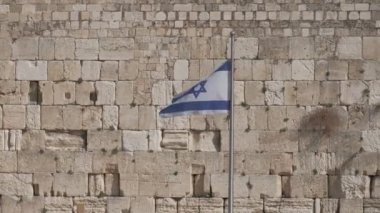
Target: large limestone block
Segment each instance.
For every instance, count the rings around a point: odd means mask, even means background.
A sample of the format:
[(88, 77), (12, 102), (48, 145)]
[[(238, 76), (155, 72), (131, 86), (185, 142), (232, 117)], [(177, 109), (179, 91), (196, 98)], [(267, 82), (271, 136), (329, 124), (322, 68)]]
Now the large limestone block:
[(363, 143), (362, 148), (363, 146), (364, 151), (371, 152), (380, 152), (380, 139), (379, 141), (380, 135), (380, 131), (378, 130), (366, 130), (368, 131), (363, 131), (363, 136), (362, 134), (363, 139)]
[(21, 150), (38, 150), (36, 151), (45, 149), (45, 132), (42, 130), (29, 130), (22, 133), (21, 148)]
[(115, 152), (113, 153), (95, 152), (92, 159), (93, 163), (93, 172), (96, 173), (121, 173), (119, 174), (125, 173), (132, 174), (134, 173), (135, 165), (133, 161), (133, 157), (132, 154), (125, 152)]
[(262, 59), (268, 59), (266, 58), (273, 59), (288, 59), (289, 57), (289, 39), (285, 37), (271, 37), (267, 38), (263, 38), (259, 40), (259, 58)]
[(75, 40), (72, 38), (57, 38), (55, 42), (55, 59), (59, 60), (63, 60), (74, 59), (75, 57), (74, 53), (75, 51)]
[(340, 83), (336, 81), (322, 81), (320, 85), (320, 90), (319, 103), (322, 104), (338, 104), (339, 102)]
[(131, 205), (130, 212), (133, 213), (142, 213), (140, 212), (149, 213), (154, 213), (155, 211), (155, 199), (151, 197), (137, 197), (131, 201)]
[(199, 198), (195, 198), (189, 197), (191, 198), (183, 198), (179, 201), (178, 202), (178, 213), (194, 213), (199, 212)]
[(11, 58), (12, 50), (11, 40), (9, 39), (1, 38), (0, 41), (0, 49), (2, 50), (0, 54), (0, 59), (9, 59)]
[(83, 63), (81, 73), (82, 71), (82, 79), (85, 80), (94, 80), (92, 81), (98, 80), (100, 79), (101, 63), (102, 62), (96, 61), (84, 61)]
[(41, 118), (40, 111), (40, 106), (38, 105), (28, 105), (26, 109), (26, 127), (29, 129), (40, 129), (41, 122), (40, 121), (40, 116)]
[(298, 152), (298, 135), (297, 131), (294, 131), (288, 130), (283, 132), (277, 131), (260, 131), (259, 134), (259, 146), (260, 146), (259, 150), (263, 151), (272, 152)]
[(177, 60), (174, 64), (174, 80), (187, 80), (189, 75), (189, 61), (187, 60)]
[(119, 213), (128, 212), (130, 208), (130, 206), (131, 198), (129, 197), (108, 197), (107, 200), (107, 212)]
[(77, 197), (75, 198), (74, 199), (74, 212), (98, 212), (102, 213), (106, 212), (106, 208), (107, 200), (105, 197)]
[(25, 197), (19, 198), (4, 196), (2, 196), (1, 201), (1, 209), (0, 211), (10, 213), (17, 213), (32, 212), (30, 213), (39, 212), (43, 212), (44, 210), (44, 197), (36, 197), (38, 196), (32, 197)]
[(364, 199), (363, 202), (364, 213), (376, 213), (380, 212), (380, 199)]
[(103, 38), (99, 40), (100, 44), (100, 48), (99, 59), (102, 60), (126, 60), (133, 59), (134, 57), (134, 40), (131, 38)]
[(87, 148), (89, 151), (102, 150), (121, 150), (121, 131), (105, 130), (100, 131), (96, 131), (90, 130), (89, 132), (88, 130), (87, 141)]
[(40, 37), (39, 40), (39, 59), (46, 60), (54, 60), (54, 51), (55, 49), (54, 44), (55, 46), (54, 38), (46, 38)]
[(82, 82), (77, 84), (76, 83), (75, 92), (76, 103), (82, 105), (92, 105), (94, 104), (96, 100), (96, 96), (95, 87), (93, 82)]
[(370, 178), (367, 176), (350, 176), (345, 175), (341, 176), (329, 176), (329, 196), (336, 198), (358, 199), (369, 198), (370, 194)]
[(249, 177), (249, 181), (247, 184), (247, 186), (250, 192), (249, 193), (249, 197), (257, 199), (261, 198), (266, 197), (272, 198), (281, 197), (281, 177), (276, 175), (250, 175)]
[(46, 149), (52, 150), (56, 150), (65, 151), (63, 150), (72, 151), (81, 151), (85, 149), (85, 141), (83, 132), (69, 133), (51, 132), (47, 132), (45, 135), (44, 139), (46, 147)]
[(16, 79), (19, 80), (40, 81), (47, 80), (47, 62), (45, 61), (18, 61), (16, 67)]
[(339, 59), (361, 59), (362, 57), (362, 39), (359, 37), (344, 37), (340, 38), (337, 45), (337, 49), (336, 53)]
[(190, 135), (189, 140), (189, 150), (194, 151), (200, 151), (217, 152), (221, 150), (220, 132), (213, 131), (203, 132), (197, 132), (193, 131)]
[(365, 59), (369, 59), (380, 60), (380, 39), (377, 37), (364, 37), (363, 40), (363, 58)]
[(114, 130), (118, 128), (118, 118), (119, 108), (116, 106), (103, 106), (103, 128), (105, 129), (109, 129)]
[(135, 160), (135, 172), (139, 174), (160, 175), (165, 175), (179, 173), (188, 173), (190, 170), (190, 163), (188, 162), (177, 159), (175, 153), (171, 152), (158, 152), (154, 153), (146, 152), (134, 152)]
[(139, 129), (146, 130), (151, 130), (156, 129), (156, 121), (157, 123), (156, 115), (156, 111), (155, 107), (151, 106), (139, 106), (138, 115), (138, 123)]
[(283, 198), (269, 198), (271, 199), (266, 199), (264, 203), (264, 211), (267, 213), (313, 213), (314, 205), (314, 200), (312, 199), (304, 199), (296, 198), (298, 199), (293, 198), (289, 199)]
[(64, 124), (63, 119), (63, 109), (62, 107), (54, 106), (42, 106), (41, 109), (41, 127), (44, 129), (52, 130), (55, 129), (63, 129)]
[(321, 213), (333, 213), (338, 212), (339, 206), (339, 199), (321, 199), (320, 202), (320, 209)]
[(293, 60), (292, 63), (292, 79), (295, 80), (314, 80), (314, 61), (312, 60)]
[(0, 153), (0, 172), (4, 173), (7, 172), (12, 172), (16, 173), (17, 171), (17, 154), (16, 152), (2, 151)]
[[(224, 198), (228, 197), (228, 187), (226, 187), (228, 184), (228, 175), (227, 173), (224, 173), (220, 174), (211, 174), (211, 184), (212, 196), (215, 197)], [(249, 176), (246, 176), (234, 175), (234, 187), (235, 191), (234, 196), (238, 198), (244, 197), (248, 197), (250, 191), (249, 186)]]
[(156, 199), (156, 213), (177, 213), (177, 202), (171, 198), (158, 198), (160, 199)]
[[(133, 81), (118, 81), (116, 84), (116, 103), (119, 105), (128, 105), (132, 104), (133, 100), (133, 93), (134, 95), (133, 88)], [(157, 96), (155, 97), (158, 98), (163, 101), (162, 97), (163, 93), (157, 94), (152, 93)], [(156, 86), (153, 86), (153, 92), (155, 87)], [(154, 99), (155, 99), (154, 95), (153, 98)]]
[(64, 81), (65, 82), (61, 82), (55, 83), (53, 88), (54, 90), (54, 104), (56, 105), (60, 105), (71, 104), (75, 103), (75, 84), (74, 82)]
[(368, 95), (369, 91), (367, 83), (363, 81), (342, 81), (341, 84), (341, 95), (340, 99), (342, 104), (352, 105), (353, 104), (364, 104), (366, 103), (368, 99)]
[[(263, 211), (263, 200), (259, 199), (247, 198), (248, 199), (238, 198), (234, 198), (233, 207), (234, 205), (234, 212), (237, 213), (248, 213), (246, 212), (253, 213), (262, 213)], [(225, 200), (225, 211), (223, 212), (227, 213), (228, 205), (228, 200), (229, 199)]]
[(222, 213), (223, 211), (223, 199), (219, 198), (200, 198), (199, 201), (199, 211), (202, 212), (209, 212)]
[(120, 106), (119, 117), (119, 128), (122, 129), (129, 129), (134, 130), (138, 129), (138, 125), (139, 115), (138, 111), (139, 109), (138, 107), (124, 106)]
[(83, 108), (81, 106), (75, 105), (67, 105), (67, 106), (63, 108), (63, 119), (64, 129), (69, 130), (81, 130), (82, 128), (82, 112)]
[(285, 177), (283, 178), (284, 192), (287, 196), (294, 198), (324, 198), (328, 196), (328, 175), (294, 175), (296, 176)]
[(284, 85), (283, 81), (266, 81), (265, 84), (265, 89), (266, 87), (265, 94), (265, 103), (268, 105), (283, 105), (284, 103)]
[(53, 189), (56, 195), (62, 194), (60, 195), (75, 196), (85, 196), (87, 195), (88, 187), (88, 178), (87, 174), (83, 173), (77, 173), (71, 174), (59, 173), (54, 175)]
[(122, 140), (123, 146), (123, 150), (128, 151), (144, 151), (148, 150), (148, 133), (145, 131), (132, 131), (127, 130), (123, 131), (123, 142)]
[(45, 210), (47, 210), (49, 212), (62, 212), (67, 213), (72, 212), (73, 204), (73, 198), (63, 197), (45, 197)]
[(333, 153), (328, 153), (322, 152), (318, 153), (310, 152), (302, 152), (298, 153), (294, 153), (293, 156), (293, 174), (300, 175), (323, 174), (323, 175), (327, 174), (330, 170), (335, 170), (335, 154)]
[[(235, 42), (235, 59), (254, 59), (258, 56), (259, 46), (259, 42), (257, 38), (237, 38)], [(230, 42), (228, 42), (228, 46), (227, 53), (228, 57), (229, 57), (231, 46)]]
[(264, 105), (265, 101), (265, 90), (264, 85), (262, 82), (258, 81), (249, 81), (245, 82), (245, 100), (248, 105)]
[(75, 55), (76, 59), (85, 60), (94, 60), (98, 59), (99, 49), (98, 39), (78, 39), (76, 40), (75, 41), (75, 45), (76, 49), (75, 50)]
[(181, 150), (187, 150), (189, 141), (189, 135), (188, 131), (182, 130), (165, 130), (163, 133), (163, 138), (161, 143), (161, 147), (164, 149)]
[(297, 104), (302, 105), (317, 105), (319, 100), (320, 94), (320, 85), (318, 81), (297, 81), (296, 91), (296, 95), (297, 99), (296, 100)]
[(329, 61), (328, 66), (328, 71), (326, 74), (327, 79), (330, 80), (347, 80), (348, 76), (348, 71), (349, 67), (348, 62), (344, 61)]
[(119, 64), (119, 80), (134, 80), (137, 78), (139, 71), (139, 61), (129, 60), (127, 61), (120, 61)]
[(372, 105), (379, 105), (380, 103), (380, 81), (371, 81), (369, 87), (370, 92), (369, 97), (369, 104)]
[(0, 176), (0, 192), (2, 195), (15, 196), (25, 196), (32, 197), (33, 195), (32, 178), (32, 174), (13, 174), (1, 173)]
[(290, 50), (289, 57), (292, 59), (309, 59), (313, 58), (314, 54), (314, 39), (309, 37), (292, 37), (294, 38), (290, 38)]
[(48, 197), (49, 196), (53, 196), (52, 191), (53, 184), (54, 178), (53, 174), (47, 173), (36, 173), (33, 175), (33, 179), (34, 193), (36, 195)]
[(363, 199), (340, 199), (339, 202), (339, 212), (342, 213), (352, 213), (363, 212)]
[(0, 61), (0, 79), (3, 80), (15, 80), (15, 62), (11, 61)]
[(104, 195), (105, 193), (105, 178), (103, 174), (91, 174), (90, 173), (88, 182), (89, 194), (91, 196), (97, 196)]
[(17, 60), (22, 59), (27, 59), (34, 60), (38, 59), (38, 37), (24, 37), (16, 40), (12, 45), (12, 58)]
[(348, 129), (351, 130), (356, 131), (365, 130), (369, 129), (369, 116), (370, 118), (369, 111), (369, 107), (364, 105), (356, 105), (352, 106), (349, 106), (348, 109), (348, 117), (349, 115), (348, 122)]
[(101, 70), (101, 80), (118, 80), (118, 76), (119, 62), (117, 61), (106, 61), (102, 63)]
[(3, 127), (9, 129), (21, 129), (25, 128), (26, 122), (26, 113), (25, 106), (19, 105), (4, 105), (3, 108), (3, 115), (4, 113), (3, 120)]
[(272, 152), (267, 153), (246, 153), (244, 160), (244, 172), (248, 174), (266, 175), (273, 174), (278, 174), (282, 175), (291, 174), (293, 170), (292, 154), (286, 153)]
[(82, 124), (82, 128), (88, 130), (93, 130), (98, 129), (102, 127), (102, 107), (98, 107), (90, 106), (89, 107), (85, 107), (83, 110), (83, 116), (82, 114), (83, 119)]
[(55, 173), (56, 171), (56, 164), (55, 159), (54, 161), (56, 155), (52, 152), (44, 151), (45, 152), (39, 151), (22, 151), (18, 152), (18, 172), (23, 173), (31, 173), (42, 172)]
[(95, 87), (97, 92), (97, 96), (96, 105), (113, 105), (115, 101), (115, 83), (110, 81), (98, 81), (95, 83)]

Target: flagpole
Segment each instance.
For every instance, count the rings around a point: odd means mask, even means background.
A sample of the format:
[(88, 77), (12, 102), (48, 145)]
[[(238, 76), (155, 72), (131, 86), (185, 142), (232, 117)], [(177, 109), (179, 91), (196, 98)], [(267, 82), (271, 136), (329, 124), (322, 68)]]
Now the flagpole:
[(235, 32), (232, 31), (230, 35), (231, 35), (231, 62), (230, 83), (231, 86), (230, 91), (230, 108), (229, 112), (230, 112), (229, 116), (230, 118), (229, 127), (230, 131), (229, 138), (230, 141), (229, 146), (229, 168), (228, 199), (228, 213), (233, 213), (234, 190), (234, 109), (234, 56), (234, 46)]

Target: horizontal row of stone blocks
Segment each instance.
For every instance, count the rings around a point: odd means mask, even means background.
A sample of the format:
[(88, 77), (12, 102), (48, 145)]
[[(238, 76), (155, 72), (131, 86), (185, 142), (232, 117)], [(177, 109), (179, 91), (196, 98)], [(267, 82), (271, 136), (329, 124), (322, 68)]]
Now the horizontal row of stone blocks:
[[(265, 58), (266, 59), (306, 59), (332, 57), (337, 57), (340, 59), (379, 59), (378, 47), (380, 44), (380, 39), (376, 37), (342, 37), (338, 39), (326, 38), (300, 37), (286, 38), (275, 37), (262, 39), (252, 38), (237, 38), (236, 45), (236, 58), (247, 59)], [(39, 59), (44, 60), (71, 60), (75, 59), (84, 60), (129, 60), (135, 58), (135, 50), (141, 49), (140, 44), (147, 43), (138, 39), (128, 38), (115, 38), (85, 39), (63, 38), (55, 38), (23, 37), (12, 42), (10, 39), (0, 39), (0, 46), (5, 50), (1, 52), (0, 59), (31, 60)], [(211, 56), (211, 58), (224, 58), (225, 51), (220, 51), (226, 48), (228, 39), (226, 37), (198, 38), (189, 38), (187, 42), (180, 45), (189, 48), (181, 49), (182, 55), (187, 55), (194, 59), (203, 58), (203, 55)], [(209, 46), (194, 46), (194, 44), (203, 42), (213, 44)], [(25, 46), (30, 47), (25, 50)]]

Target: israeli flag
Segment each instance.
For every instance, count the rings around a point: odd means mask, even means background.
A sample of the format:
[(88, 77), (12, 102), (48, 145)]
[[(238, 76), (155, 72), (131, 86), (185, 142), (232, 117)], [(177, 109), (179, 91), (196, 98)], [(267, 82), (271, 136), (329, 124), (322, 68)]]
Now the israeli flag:
[(181, 93), (176, 96), (172, 99), (172, 104), (168, 106), (160, 111), (160, 117), (169, 117), (191, 115), (216, 114), (217, 113), (228, 113), (230, 108), (230, 96), (229, 92), (231, 87), (230, 82), (231, 61), (227, 60), (207, 77), (197, 83), (188, 90)]

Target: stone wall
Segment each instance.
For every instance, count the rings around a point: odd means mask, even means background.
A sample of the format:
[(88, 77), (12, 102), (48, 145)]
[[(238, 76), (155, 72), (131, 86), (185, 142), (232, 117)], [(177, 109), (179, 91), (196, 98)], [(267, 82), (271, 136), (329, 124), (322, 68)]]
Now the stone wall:
[(231, 30), (236, 32), (236, 76), (235, 89), (236, 130), (235, 212), (336, 213), (380, 212), (380, 33), (380, 0), (182, 0), (175, 1), (153, 0), (0, 0), (0, 188), (2, 213), (40, 212), (57, 213), (107, 212), (112, 213), (185, 213), (206, 212), (223, 213), (227, 207), (228, 124), (226, 116), (199, 116), (162, 119), (157, 115), (160, 109), (170, 103), (171, 98), (205, 76), (229, 56), (229, 37)]

